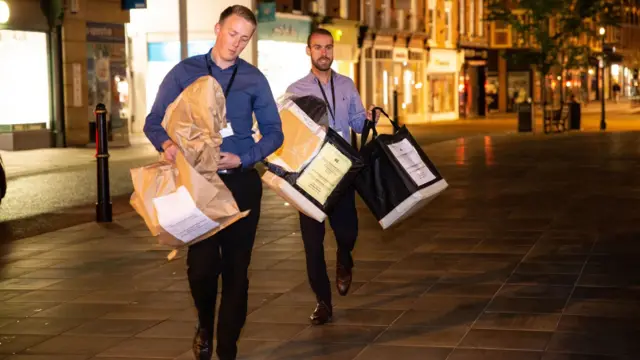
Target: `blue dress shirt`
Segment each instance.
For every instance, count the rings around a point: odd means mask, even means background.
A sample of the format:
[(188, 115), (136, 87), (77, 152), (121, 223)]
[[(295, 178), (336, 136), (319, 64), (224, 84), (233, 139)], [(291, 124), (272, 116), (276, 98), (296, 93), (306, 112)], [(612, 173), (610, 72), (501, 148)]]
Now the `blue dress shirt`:
[[(332, 71), (335, 94), (335, 110), (332, 97), (331, 80), (326, 84), (322, 84), (312, 72), (288, 87), (287, 92), (299, 96), (313, 95), (327, 102), (335, 116), (335, 120), (328, 111), (328, 116), (330, 127), (340, 133), (343, 138), (350, 142), (350, 127), (357, 133), (361, 133), (363, 129), (366, 119), (366, 112), (359, 94), (353, 81), (349, 78)], [(324, 89), (325, 99), (318, 84)]]
[[(144, 132), (157, 150), (162, 152), (162, 145), (169, 137), (165, 130), (161, 125), (166, 109), (180, 94), (187, 87), (196, 80), (201, 77), (209, 74), (207, 63), (211, 66), (213, 76), (225, 91), (233, 72), (237, 66), (237, 73), (226, 101), (227, 118), (231, 125), (234, 134), (224, 138), (221, 147), (221, 152), (229, 152), (239, 156), (243, 167), (250, 167), (262, 160), (275, 151), (282, 145), (284, 138), (281, 125), (281, 121), (275, 101), (266, 78), (257, 68), (240, 58), (230, 68), (222, 69), (213, 62), (210, 53), (194, 56), (186, 59), (177, 64), (166, 76), (160, 86), (153, 106), (145, 121)], [(256, 143), (252, 135), (253, 112), (256, 118), (262, 138)]]

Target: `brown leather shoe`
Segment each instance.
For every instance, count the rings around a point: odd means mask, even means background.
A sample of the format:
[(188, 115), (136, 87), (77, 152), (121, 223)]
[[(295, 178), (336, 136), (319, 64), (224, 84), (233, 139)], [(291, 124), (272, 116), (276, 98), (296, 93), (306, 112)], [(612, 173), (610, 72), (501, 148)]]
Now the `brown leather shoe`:
[(192, 348), (194, 355), (196, 360), (211, 360), (213, 353), (213, 342), (212, 333), (209, 332), (202, 328), (198, 325), (193, 341)]
[(346, 296), (350, 288), (352, 281), (352, 269), (348, 269), (341, 264), (337, 262), (336, 271), (336, 282), (338, 293), (342, 296)]
[(313, 325), (322, 325), (326, 323), (331, 321), (332, 317), (332, 306), (322, 301), (317, 303), (317, 305), (314, 311), (310, 317), (310, 320)]

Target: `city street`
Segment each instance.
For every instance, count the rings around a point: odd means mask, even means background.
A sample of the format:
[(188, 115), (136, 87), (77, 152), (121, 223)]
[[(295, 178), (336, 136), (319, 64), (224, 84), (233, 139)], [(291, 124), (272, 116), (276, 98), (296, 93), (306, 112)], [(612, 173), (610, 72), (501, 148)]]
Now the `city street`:
[[(296, 212), (271, 192), (265, 192), (262, 215), (252, 261), (248, 321), (240, 341), (241, 359), (296, 360), (390, 360), (607, 360), (640, 358), (640, 309), (640, 271), (638, 267), (640, 224), (640, 132), (586, 132), (567, 135), (517, 134), (478, 135), (425, 145), (425, 149), (451, 186), (443, 194), (415, 216), (395, 228), (383, 231), (365, 207), (359, 204), (361, 234), (355, 252), (354, 284), (348, 297), (335, 296), (334, 323), (320, 327), (309, 326), (307, 318), (316, 304), (306, 282), (303, 251)], [(3, 242), (0, 251), (0, 360), (93, 360), (192, 359), (190, 347), (195, 321), (185, 270), (183, 250), (175, 260), (167, 262), (168, 249), (158, 246), (136, 214), (123, 213), (111, 224), (88, 223), (23, 239)], [(330, 237), (325, 241), (332, 279), (335, 268), (335, 241)], [(426, 128), (416, 136), (423, 141), (436, 132)], [(632, 118), (610, 122), (611, 129), (624, 123)]]
[[(8, 193), (0, 208), (0, 231), (2, 238), (21, 238), (93, 220), (95, 216), (96, 178), (95, 149), (68, 148), (13, 152), (0, 152), (6, 165), (9, 179)], [(495, 134), (514, 134), (518, 128), (513, 114), (492, 114), (488, 119), (466, 119), (450, 122), (440, 122), (423, 125), (408, 125), (419, 143), (426, 145), (448, 140)], [(129, 169), (155, 161), (157, 154), (144, 137), (136, 136), (132, 147), (111, 149), (110, 166), (111, 190), (115, 213), (122, 213), (130, 210), (128, 200), (132, 190)], [(640, 130), (640, 114), (629, 113), (629, 103), (617, 104), (607, 104), (611, 111), (607, 115), (609, 131), (621, 131)], [(600, 112), (595, 112), (598, 104), (591, 104), (583, 113), (583, 132), (599, 131)], [(380, 132), (385, 133), (392, 130), (384, 118), (380, 123)], [(536, 131), (543, 131), (539, 118)]]

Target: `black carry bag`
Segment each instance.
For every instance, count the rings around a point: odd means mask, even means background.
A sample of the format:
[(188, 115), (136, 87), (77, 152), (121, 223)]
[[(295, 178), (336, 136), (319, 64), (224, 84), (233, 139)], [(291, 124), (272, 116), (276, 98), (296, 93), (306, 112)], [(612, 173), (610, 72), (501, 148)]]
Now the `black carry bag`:
[[(279, 165), (271, 163), (265, 160), (264, 163), (268, 171), (263, 177), (263, 181), (281, 196), (300, 211), (320, 222), (322, 222), (347, 190), (352, 187), (357, 175), (365, 167), (361, 156), (357, 150), (335, 130), (328, 128), (320, 149), (308, 163), (298, 172), (288, 171)], [(292, 97), (282, 101), (291, 101), (294, 105), (289, 104), (288, 107), (297, 106), (310, 119), (317, 124), (321, 125), (328, 122), (326, 103), (315, 96)], [(305, 182), (306, 190), (300, 184), (299, 180), (306, 176)]]
[[(360, 153), (364, 160), (365, 166), (356, 179), (355, 184), (358, 193), (384, 229), (400, 222), (413, 214), (427, 204), (448, 187), (447, 183), (404, 125), (401, 127), (385, 113), (383, 109), (377, 107), (372, 110), (373, 119), (378, 111), (389, 119), (393, 127), (393, 135), (382, 134), (378, 135), (374, 122), (367, 121), (361, 137)], [(352, 136), (353, 146), (357, 148), (357, 144)], [(371, 132), (372, 137), (370, 142), (366, 143)]]
[(7, 180), (4, 168), (4, 164), (1, 158), (0, 159), (0, 203), (4, 197), (5, 197), (7, 188)]

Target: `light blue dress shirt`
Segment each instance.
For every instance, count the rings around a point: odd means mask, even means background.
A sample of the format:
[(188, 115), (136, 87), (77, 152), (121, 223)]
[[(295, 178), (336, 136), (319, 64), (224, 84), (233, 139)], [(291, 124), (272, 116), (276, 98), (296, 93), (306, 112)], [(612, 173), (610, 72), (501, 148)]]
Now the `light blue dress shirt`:
[[(325, 101), (327, 101), (331, 109), (327, 114), (329, 121), (330, 127), (339, 133), (345, 140), (350, 141), (350, 129), (352, 129), (357, 133), (361, 133), (363, 129), (366, 119), (366, 111), (363, 106), (362, 101), (353, 81), (349, 78), (332, 71), (335, 94), (335, 110), (332, 97), (331, 80), (326, 84), (322, 84), (312, 72), (288, 87), (287, 92), (294, 95), (301, 96), (313, 95)], [(318, 83), (323, 87), (326, 98), (324, 98)], [(331, 111), (335, 116), (335, 120), (331, 115)]]

